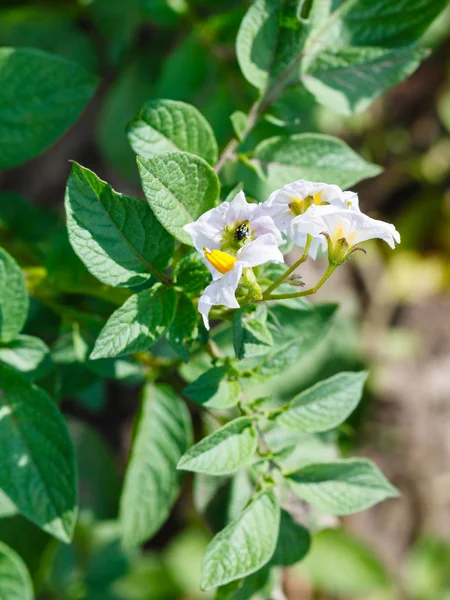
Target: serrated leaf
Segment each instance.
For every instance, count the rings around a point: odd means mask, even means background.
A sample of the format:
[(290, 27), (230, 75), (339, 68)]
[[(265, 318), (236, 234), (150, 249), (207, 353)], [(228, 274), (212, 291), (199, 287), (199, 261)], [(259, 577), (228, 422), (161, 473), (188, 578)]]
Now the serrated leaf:
[(160, 276), (160, 272), (166, 268), (173, 254), (174, 248), (174, 240), (161, 225), (146, 202), (115, 192), (108, 184), (98, 178), (93, 172), (74, 163), (66, 186), (65, 202), (70, 244), (92, 274), (105, 284), (115, 286), (134, 286), (147, 282), (152, 275)]
[(78, 118), (95, 91), (98, 80), (77, 64), (39, 50), (24, 48), (0, 48), (0, 137), (3, 143), (0, 149), (0, 168), (6, 169), (20, 164), (40, 154), (60, 137)]
[(144, 193), (156, 217), (169, 233), (181, 242), (193, 246), (191, 236), (182, 229), (184, 225), (192, 222), (205, 212), (214, 207), (219, 196), (219, 180), (213, 169), (201, 158), (185, 152), (169, 152), (150, 158), (138, 157), (137, 161)]
[(148, 157), (166, 152), (183, 151), (199, 156), (213, 166), (217, 161), (218, 155), (217, 143), (212, 128), (200, 112), (193, 106), (180, 101), (172, 100), (158, 100), (148, 101), (132, 122), (127, 127), (128, 138), (133, 149), (136, 154), (144, 157)]
[(20, 371), (23, 376), (32, 381), (36, 381), (48, 374), (52, 368), (52, 363), (49, 348), (42, 340), (36, 337), (25, 335), (20, 335), (6, 344), (0, 344), (0, 361), (9, 365)]
[(287, 511), (283, 510), (281, 512), (279, 535), (276, 548), (270, 564), (272, 565), (287, 566), (293, 565), (303, 559), (309, 551), (311, 543), (311, 537), (308, 530), (303, 526), (295, 521)]
[(176, 307), (177, 297), (174, 289), (159, 284), (133, 295), (118, 309), (112, 314), (99, 334), (90, 357), (92, 359), (115, 357), (145, 350), (162, 336), (173, 320)]
[(270, 83), (277, 81), (277, 87), (283, 87), (289, 85), (292, 80), (298, 77), (301, 54), (308, 30), (308, 23), (302, 19), (298, 13), (298, 2), (291, 2), (284, 0), (256, 0), (251, 6), (244, 17), (239, 30), (236, 43), (236, 51), (239, 64), (242, 71), (247, 80), (260, 90)]
[(348, 115), (363, 111), (382, 93), (411, 75), (428, 54), (427, 50), (410, 48), (400, 49), (386, 49), (374, 47), (347, 47), (328, 50), (318, 55), (308, 67), (302, 78), (304, 85), (315, 97), (317, 101), (340, 114)]
[(177, 462), (192, 442), (192, 431), (189, 413), (184, 402), (169, 387), (147, 385), (144, 389), (141, 411), (137, 423), (136, 432), (126, 473), (120, 505), (120, 520), (122, 525), (123, 539), (126, 546), (135, 546), (150, 538), (162, 525), (166, 520), (178, 495), (183, 475), (176, 469)]
[(186, 387), (183, 392), (188, 398), (199, 404), (209, 408), (226, 409), (233, 407), (238, 403), (241, 391), (241, 388), (238, 381), (229, 378), (230, 374), (230, 369), (226, 366), (214, 367), (204, 373), (197, 379)]
[(335, 375), (328, 379), (319, 382), (310, 388), (302, 392), (289, 403), (286, 412), (281, 413), (277, 419), (278, 424), (286, 428), (310, 433), (326, 431), (334, 428), (341, 424), (353, 411), (360, 401), (364, 385), (367, 379), (367, 371), (357, 373), (345, 372)]
[(230, 422), (200, 441), (187, 451), (180, 460), (177, 466), (178, 469), (213, 475), (225, 475), (233, 473), (253, 460), (257, 447), (257, 434), (251, 418), (247, 417), (241, 417)]
[(189, 347), (196, 338), (198, 334), (198, 312), (191, 299), (183, 292), (178, 295), (177, 307), (174, 319), (166, 334), (167, 340), (170, 345), (186, 363), (189, 359)]
[(19, 555), (4, 543), (0, 541), (0, 598), (7, 600), (33, 600), (34, 594), (32, 581), (25, 564)]
[(267, 354), (273, 345), (273, 337), (266, 323), (267, 319), (267, 309), (265, 305), (260, 305), (255, 309), (244, 307), (237, 311), (233, 318), (233, 343), (236, 356), (239, 359), (255, 357)]
[(8, 342), (14, 339), (20, 332), (24, 326), (28, 311), (29, 300), (25, 282), (19, 267), (13, 258), (4, 250), (0, 247), (0, 340), (4, 342)]
[(192, 251), (177, 262), (173, 270), (173, 279), (177, 286), (183, 289), (186, 294), (191, 297), (197, 297), (203, 292), (205, 288), (211, 281), (211, 275), (204, 263), (201, 257), (197, 251)]
[(279, 504), (274, 492), (269, 490), (259, 494), (244, 511), (241, 516), (216, 535), (208, 546), (204, 558), (202, 570), (202, 588), (206, 590), (223, 585), (251, 574), (263, 567), (271, 558), (275, 550), (279, 530), (280, 512)]
[(314, 505), (323, 512), (343, 516), (363, 510), (385, 499), (399, 496), (398, 490), (390, 484), (374, 463), (364, 459), (343, 459), (334, 462), (326, 463), (310, 464), (295, 472), (286, 476), (294, 492), (301, 498)]
[(322, 340), (331, 325), (337, 306), (331, 304), (312, 307), (293, 307), (280, 304), (270, 309), (282, 329), (282, 332), (274, 332), (274, 350), (263, 357), (260, 362), (258, 368), (258, 373), (266, 378), (281, 373)]
[(380, 167), (368, 162), (358, 155), (345, 143), (341, 140), (327, 135), (304, 133), (284, 137), (280, 136), (268, 139), (258, 145), (250, 162), (268, 182), (271, 188), (282, 187), (286, 182), (301, 179), (337, 184), (343, 188), (350, 187), (363, 179), (375, 176), (381, 172)]
[(77, 509), (76, 477), (73, 446), (63, 418), (55, 404), (44, 391), (24, 379), (14, 369), (0, 363), (0, 440), (2, 438), (0, 462), (0, 488), (16, 506), (19, 512), (49, 533), (64, 542), (70, 542), (75, 524)]

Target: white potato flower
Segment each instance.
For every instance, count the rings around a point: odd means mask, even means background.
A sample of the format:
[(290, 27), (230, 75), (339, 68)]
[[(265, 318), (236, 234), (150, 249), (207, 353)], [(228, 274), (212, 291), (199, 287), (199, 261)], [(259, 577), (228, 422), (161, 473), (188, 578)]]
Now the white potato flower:
[[(330, 206), (350, 210), (359, 211), (358, 195), (350, 191), (343, 191), (339, 186), (316, 182), (311, 182), (304, 180), (297, 180), (272, 193), (262, 206), (267, 214), (272, 217), (274, 222), (281, 232), (290, 238), (292, 230), (291, 223), (308, 219), (311, 208), (315, 206)], [(317, 253), (323, 242), (323, 237), (314, 236), (308, 253), (312, 258), (316, 258)], [(298, 231), (294, 243), (300, 247), (305, 247), (307, 234), (300, 235)]]
[(248, 203), (243, 192), (239, 192), (232, 202), (225, 202), (200, 216), (198, 220), (183, 227), (191, 236), (195, 247), (201, 254), (205, 263), (212, 275), (213, 281), (205, 290), (199, 300), (198, 309), (202, 315), (205, 326), (209, 330), (209, 315), (212, 305), (221, 305), (230, 308), (240, 308), (236, 296), (236, 292), (245, 268), (251, 268), (267, 262), (284, 262), (284, 258), (278, 247), (284, 241), (272, 218), (264, 210), (262, 205)]
[(320, 246), (324, 251), (328, 245), (330, 258), (338, 264), (344, 261), (359, 244), (370, 239), (378, 238), (384, 240), (391, 248), (395, 248), (395, 243), (400, 243), (400, 235), (393, 225), (380, 220), (374, 219), (357, 210), (351, 210), (330, 205), (326, 206), (311, 206), (308, 210), (307, 218), (301, 219), (293, 219), (290, 225), (288, 236), (297, 244), (301, 243), (309, 233), (315, 239), (320, 240)]

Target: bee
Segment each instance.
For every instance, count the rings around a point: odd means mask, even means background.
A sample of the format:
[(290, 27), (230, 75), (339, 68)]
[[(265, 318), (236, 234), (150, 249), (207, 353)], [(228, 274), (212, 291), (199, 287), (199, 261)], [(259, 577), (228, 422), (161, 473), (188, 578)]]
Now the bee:
[(236, 227), (234, 236), (235, 236), (236, 241), (240, 242), (248, 238), (250, 234), (250, 229), (248, 223), (244, 222), (238, 226)]

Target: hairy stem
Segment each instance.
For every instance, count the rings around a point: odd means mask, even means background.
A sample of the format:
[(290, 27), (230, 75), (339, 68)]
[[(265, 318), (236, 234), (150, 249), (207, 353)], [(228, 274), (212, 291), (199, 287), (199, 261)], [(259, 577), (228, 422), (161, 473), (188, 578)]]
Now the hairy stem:
[(308, 256), (309, 249), (311, 245), (312, 240), (312, 236), (308, 233), (306, 244), (301, 258), (292, 265), (263, 292), (263, 298), (267, 297), (271, 292), (282, 284), (285, 280), (288, 277), (303, 263), (307, 260)]

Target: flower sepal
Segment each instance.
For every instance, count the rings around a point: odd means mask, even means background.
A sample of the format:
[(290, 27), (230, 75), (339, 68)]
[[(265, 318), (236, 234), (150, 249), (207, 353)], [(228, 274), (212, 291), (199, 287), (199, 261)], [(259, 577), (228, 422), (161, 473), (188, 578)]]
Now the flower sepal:
[(242, 300), (246, 303), (258, 302), (262, 300), (263, 294), (260, 286), (257, 281), (255, 274), (252, 268), (244, 268), (242, 276), (239, 285), (238, 292), (244, 292), (240, 298), (241, 302)]
[(321, 235), (326, 237), (328, 249), (328, 263), (336, 268), (346, 262), (355, 251), (360, 251), (367, 253), (363, 248), (356, 245), (350, 247), (345, 236), (334, 241), (327, 232), (321, 232)]

